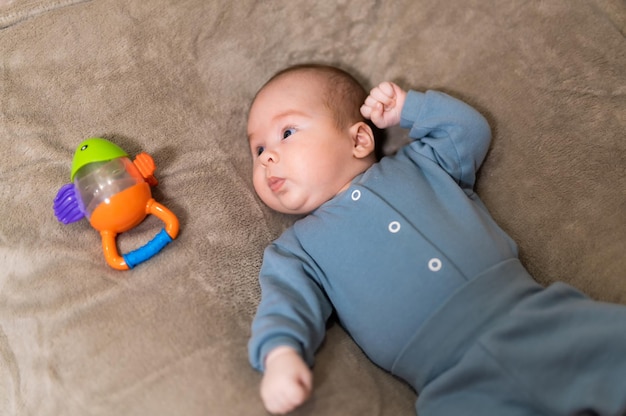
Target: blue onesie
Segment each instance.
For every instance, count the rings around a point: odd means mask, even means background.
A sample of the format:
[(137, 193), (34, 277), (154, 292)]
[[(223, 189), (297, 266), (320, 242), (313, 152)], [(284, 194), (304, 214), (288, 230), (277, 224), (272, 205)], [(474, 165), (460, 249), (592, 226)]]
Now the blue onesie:
[(536, 283), (518, 260), (516, 244), (496, 223), (473, 190), (477, 172), (489, 148), (490, 130), (486, 120), (470, 106), (443, 93), (409, 91), (402, 113), (401, 126), (408, 129), (413, 141), (393, 156), (386, 157), (353, 180), (349, 188), (289, 228), (266, 249), (260, 276), (262, 297), (252, 328), (249, 350), (250, 364), (261, 372), (266, 354), (278, 345), (287, 345), (296, 349), (311, 366), (315, 352), (324, 338), (327, 319), (334, 310), (341, 324), (373, 362), (408, 382), (418, 393), (416, 408), (420, 415), (492, 414), (497, 415), (571, 415), (590, 410), (602, 415), (617, 415), (626, 411), (626, 307), (593, 301), (567, 284), (558, 283), (544, 289)]

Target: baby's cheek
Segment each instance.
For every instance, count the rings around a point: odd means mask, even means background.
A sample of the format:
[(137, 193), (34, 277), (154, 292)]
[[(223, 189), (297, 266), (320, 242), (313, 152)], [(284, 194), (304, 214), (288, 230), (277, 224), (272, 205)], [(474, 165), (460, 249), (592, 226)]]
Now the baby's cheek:
[(253, 187), (256, 193), (259, 197), (262, 197), (263, 189), (263, 185), (264, 181), (263, 178), (259, 178), (259, 175), (254, 175), (253, 178)]

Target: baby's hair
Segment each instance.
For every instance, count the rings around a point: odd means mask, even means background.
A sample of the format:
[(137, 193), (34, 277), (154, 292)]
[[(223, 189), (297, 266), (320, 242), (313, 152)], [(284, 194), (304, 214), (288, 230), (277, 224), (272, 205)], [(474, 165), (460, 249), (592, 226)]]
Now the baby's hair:
[(374, 133), (376, 144), (375, 151), (378, 160), (382, 155), (382, 144), (385, 138), (384, 132), (376, 127), (368, 120), (363, 117), (360, 112), (360, 108), (368, 94), (361, 84), (349, 73), (336, 67), (319, 64), (300, 64), (288, 67), (274, 74), (266, 83), (266, 85), (286, 74), (301, 73), (309, 73), (318, 76), (324, 84), (323, 98), (323, 102), (325, 106), (334, 116), (338, 128), (342, 129), (355, 123), (361, 121), (366, 122), (372, 129)]
[(296, 72), (318, 75), (324, 84), (323, 97), (324, 104), (331, 112), (335, 117), (338, 128), (344, 128), (359, 121), (364, 121), (359, 109), (367, 96), (367, 94), (363, 87), (348, 73), (336, 67), (317, 64), (299, 64), (282, 70), (274, 75), (268, 82), (268, 83), (286, 74), (298, 73)]

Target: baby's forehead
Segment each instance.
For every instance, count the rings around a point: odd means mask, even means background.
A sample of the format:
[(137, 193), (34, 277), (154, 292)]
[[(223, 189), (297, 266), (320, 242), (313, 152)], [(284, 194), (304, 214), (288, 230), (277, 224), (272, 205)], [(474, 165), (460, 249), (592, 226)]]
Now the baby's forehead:
[(259, 101), (268, 101), (274, 104), (281, 103), (289, 103), (293, 105), (304, 97), (313, 100), (325, 97), (327, 93), (326, 85), (320, 77), (311, 74), (299, 73), (293, 73), (283, 74), (277, 78), (271, 80), (259, 90), (252, 103), (251, 108)]
[(275, 84), (279, 88), (283, 87), (289, 90), (305, 90), (309, 93), (314, 92), (317, 96), (322, 90), (327, 85), (323, 77), (318, 74), (303, 72), (296, 72), (282, 75), (282, 76), (272, 81), (272, 83), (267, 85)]
[(297, 71), (281, 74), (267, 82), (257, 93), (250, 106), (247, 123), (249, 141), (254, 135), (255, 131), (267, 123), (278, 119), (280, 115), (291, 114), (309, 114), (329, 113), (330, 117), (335, 117), (334, 110), (329, 107), (328, 84), (324, 84), (324, 77), (307, 70)]

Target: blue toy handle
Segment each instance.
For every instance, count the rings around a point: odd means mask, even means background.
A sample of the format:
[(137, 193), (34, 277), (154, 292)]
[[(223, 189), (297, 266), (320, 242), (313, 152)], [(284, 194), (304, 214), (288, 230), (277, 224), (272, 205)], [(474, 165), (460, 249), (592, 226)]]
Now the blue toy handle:
[(173, 240), (164, 228), (154, 237), (154, 238), (143, 246), (122, 256), (127, 265), (131, 269), (137, 265), (148, 260), (157, 254), (168, 244), (173, 241)]

